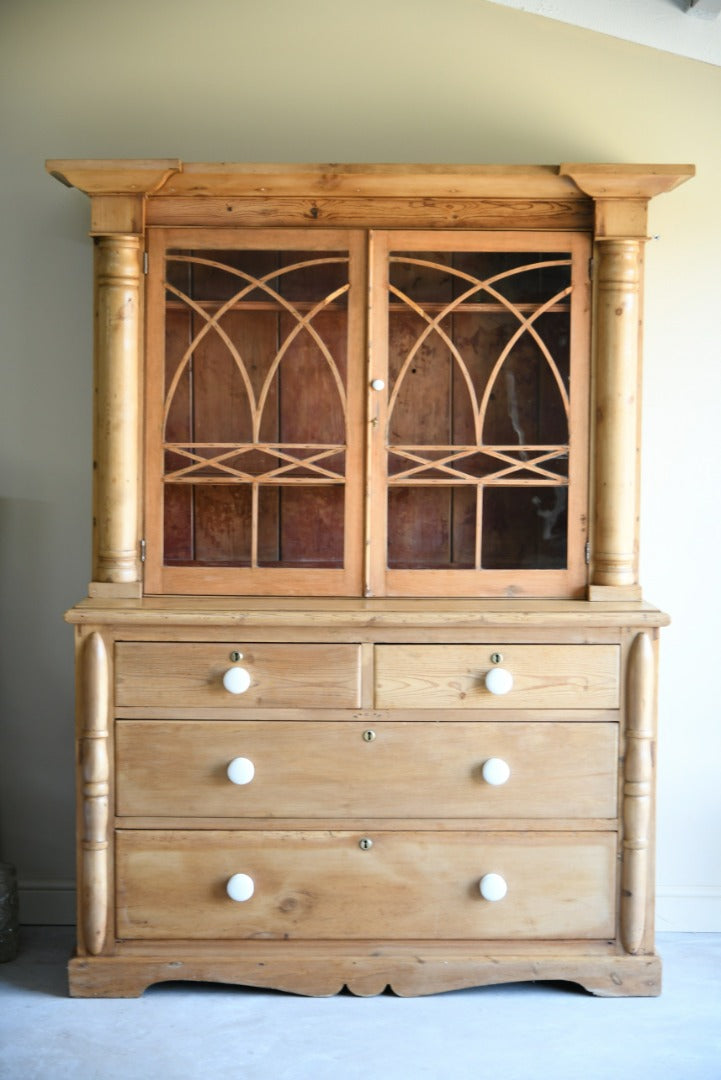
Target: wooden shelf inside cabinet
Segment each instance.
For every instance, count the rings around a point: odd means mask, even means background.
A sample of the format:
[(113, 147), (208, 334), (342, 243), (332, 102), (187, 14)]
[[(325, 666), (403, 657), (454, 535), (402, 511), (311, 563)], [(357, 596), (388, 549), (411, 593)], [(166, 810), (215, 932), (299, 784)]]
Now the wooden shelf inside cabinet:
[(70, 967), (71, 994), (132, 997), (159, 980), (215, 980), (301, 992), (424, 993), (526, 979), (570, 979), (601, 995), (655, 995), (661, 988), (653, 925), (653, 806), (657, 639), (668, 618), (642, 600), (637, 568), (641, 282), (648, 202), (692, 176), (692, 166), (563, 164), (556, 166), (231, 165), (160, 160), (48, 161), (50, 174), (89, 195), (95, 252), (94, 546), (90, 596), (69, 611), (77, 648), (78, 948)]

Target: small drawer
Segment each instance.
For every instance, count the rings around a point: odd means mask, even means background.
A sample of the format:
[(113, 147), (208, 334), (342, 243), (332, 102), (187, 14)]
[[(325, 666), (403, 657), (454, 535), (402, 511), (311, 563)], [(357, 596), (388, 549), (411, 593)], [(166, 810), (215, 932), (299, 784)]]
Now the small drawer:
[[(360, 706), (360, 648), (353, 644), (220, 643), (118, 642), (115, 650), (116, 696), (117, 706), (238, 708), (279, 707), (316, 707), (351, 708)], [(234, 686), (230, 677), (230, 690), (224, 684), (225, 674), (233, 669), (242, 673)]]
[(301, 818), (513, 818), (554, 819), (615, 818), (617, 803), (618, 729), (615, 723), (423, 722), (362, 724), (357, 722), (165, 721), (117, 720), (116, 725), (116, 811), (119, 816)]
[(620, 648), (616, 645), (499, 644), (495, 645), (378, 645), (375, 650), (376, 673), (375, 708), (454, 709), (596, 708), (618, 709)]
[(121, 831), (116, 835), (117, 933), (122, 939), (314, 939), (318, 940), (403, 939), (605, 939), (613, 936), (616, 847), (614, 833), (534, 834), (463, 832), (305, 832), (145, 831)]

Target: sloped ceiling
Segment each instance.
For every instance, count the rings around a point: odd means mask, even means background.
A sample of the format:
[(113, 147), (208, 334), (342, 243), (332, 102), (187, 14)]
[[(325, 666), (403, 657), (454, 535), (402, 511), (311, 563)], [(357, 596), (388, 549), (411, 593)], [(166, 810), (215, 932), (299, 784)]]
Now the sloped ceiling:
[(721, 67), (721, 17), (717, 0), (490, 0), (494, 3), (563, 22)]

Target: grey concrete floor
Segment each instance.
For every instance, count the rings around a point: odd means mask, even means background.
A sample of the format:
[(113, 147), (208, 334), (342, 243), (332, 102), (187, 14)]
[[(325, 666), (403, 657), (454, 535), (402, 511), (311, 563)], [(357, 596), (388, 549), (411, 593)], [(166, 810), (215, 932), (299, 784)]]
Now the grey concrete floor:
[(65, 965), (73, 947), (71, 928), (25, 928), (18, 960), (0, 965), (0, 1077), (4, 1080), (201, 1080), (210, 1077), (244, 1080), (486, 1080), (721, 1080), (721, 935), (659, 934), (659, 949), (664, 959), (664, 993), (657, 999), (599, 999), (566, 984), (523, 984), (453, 992), (432, 997), (401, 999), (389, 994), (367, 999), (344, 995), (328, 999), (309, 999), (272, 992), (214, 985), (166, 984), (149, 988), (140, 999), (82, 1000), (67, 997)]

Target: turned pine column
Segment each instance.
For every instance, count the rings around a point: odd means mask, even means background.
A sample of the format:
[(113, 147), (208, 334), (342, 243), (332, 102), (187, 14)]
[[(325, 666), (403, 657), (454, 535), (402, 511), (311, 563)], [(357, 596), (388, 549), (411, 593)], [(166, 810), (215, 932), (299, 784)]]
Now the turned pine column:
[(641, 287), (644, 238), (640, 237), (599, 237), (596, 246), (596, 341), (593, 409), (595, 413), (593, 456), (594, 466), (594, 515), (592, 585), (620, 587), (629, 593), (638, 587), (638, 518), (640, 351)]
[(95, 264), (95, 404), (94, 427), (94, 531), (93, 581), (107, 583), (134, 583), (140, 580), (138, 515), (139, 415), (139, 385), (143, 238), (140, 234), (96, 235)]
[(647, 207), (651, 196), (671, 190), (694, 173), (691, 166), (644, 166), (564, 164), (558, 172), (571, 177), (579, 189), (594, 199), (595, 349), (593, 363), (592, 438), (591, 558), (589, 599), (641, 599), (638, 577), (638, 523), (639, 497), (641, 336), (643, 262), (647, 228)]
[(81, 645), (80, 660), (80, 703), (79, 754), (82, 808), (82, 826), (80, 837), (81, 930), (85, 947), (90, 954), (97, 955), (102, 951), (108, 931), (109, 872), (109, 841), (108, 837), (110, 776), (108, 737), (109, 678), (107, 648), (100, 633), (92, 631)]
[(621, 907), (620, 912), (621, 941), (626, 951), (632, 954), (642, 951), (645, 933), (652, 920), (650, 916), (653, 894), (651, 839), (654, 774), (655, 688), (656, 683), (654, 647), (649, 633), (643, 632), (637, 635), (630, 649), (627, 678), (627, 715), (622, 814), (623, 826)]
[(178, 159), (146, 159), (123, 161), (83, 159), (47, 161), (46, 168), (58, 180), (91, 196), (91, 235), (95, 242), (94, 285), (94, 369), (95, 377), (93, 518), (93, 571), (90, 595), (141, 596), (140, 531), (141, 481), (140, 459), (143, 316), (145, 221), (147, 197), (161, 189), (168, 179), (183, 169)]

